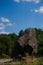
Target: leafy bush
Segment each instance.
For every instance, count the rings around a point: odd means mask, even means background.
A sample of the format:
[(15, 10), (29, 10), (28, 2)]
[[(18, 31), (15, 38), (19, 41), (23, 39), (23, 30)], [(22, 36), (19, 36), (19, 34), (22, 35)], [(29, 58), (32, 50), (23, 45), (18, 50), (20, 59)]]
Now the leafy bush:
[(9, 59), (10, 57), (8, 55), (4, 54), (2, 54), (1, 58), (5, 58)]

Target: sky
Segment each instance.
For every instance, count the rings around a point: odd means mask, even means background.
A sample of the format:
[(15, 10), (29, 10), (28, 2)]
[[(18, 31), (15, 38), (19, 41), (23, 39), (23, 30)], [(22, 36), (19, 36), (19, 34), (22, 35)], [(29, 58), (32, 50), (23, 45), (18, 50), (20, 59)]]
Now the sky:
[(38, 28), (43, 29), (43, 0), (0, 0), (0, 34), (5, 34), (14, 33), (18, 34), (20, 30), (25, 30), (27, 28)]

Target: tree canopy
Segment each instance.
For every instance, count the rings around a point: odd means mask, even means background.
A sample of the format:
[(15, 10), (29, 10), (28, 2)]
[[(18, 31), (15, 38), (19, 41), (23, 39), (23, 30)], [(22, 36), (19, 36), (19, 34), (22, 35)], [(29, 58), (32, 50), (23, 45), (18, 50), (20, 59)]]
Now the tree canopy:
[[(14, 33), (10, 34), (0, 34), (0, 58), (2, 54), (3, 55), (4, 54), (10, 56), (11, 58), (12, 50), (13, 49), (16, 42), (25, 32), (25, 29), (24, 31), (22, 30), (21, 30), (18, 35)], [(37, 43), (38, 45), (38, 53), (41, 57), (43, 54), (43, 30), (41, 29), (39, 29), (35, 28), (36, 32), (36, 37), (38, 41)]]

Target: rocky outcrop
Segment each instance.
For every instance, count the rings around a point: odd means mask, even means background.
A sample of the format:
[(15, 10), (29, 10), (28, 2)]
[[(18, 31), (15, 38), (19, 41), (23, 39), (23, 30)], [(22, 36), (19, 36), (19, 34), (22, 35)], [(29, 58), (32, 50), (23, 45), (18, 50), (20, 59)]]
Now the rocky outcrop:
[(25, 31), (24, 35), (19, 38), (19, 40), (15, 43), (13, 51), (13, 57), (17, 58), (20, 57), (18, 58), (25, 56), (27, 52), (29, 55), (32, 55), (32, 52), (37, 53), (37, 44), (36, 33), (35, 29), (29, 29), (25, 30)]
[(20, 37), (18, 41), (20, 45), (20, 46), (24, 47), (24, 45), (29, 45), (33, 48), (33, 52), (37, 53), (37, 44), (36, 33), (35, 29), (31, 28), (32, 29), (28, 29), (26, 30), (24, 35)]

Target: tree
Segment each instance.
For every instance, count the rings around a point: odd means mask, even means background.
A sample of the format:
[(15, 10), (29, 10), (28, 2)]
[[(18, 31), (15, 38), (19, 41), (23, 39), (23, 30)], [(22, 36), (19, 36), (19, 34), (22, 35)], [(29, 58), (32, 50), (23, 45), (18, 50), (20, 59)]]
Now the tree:
[(24, 33), (24, 31), (22, 29), (19, 33), (19, 37), (23, 35)]

